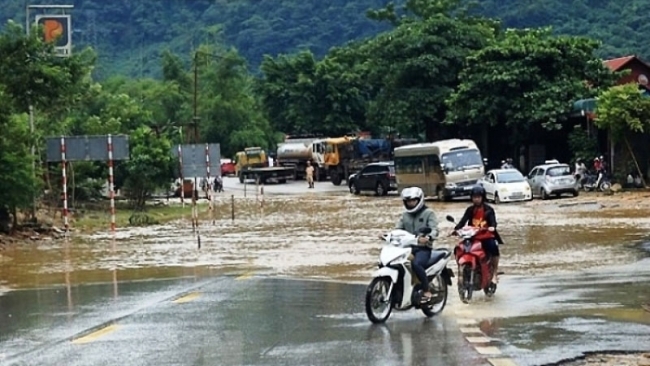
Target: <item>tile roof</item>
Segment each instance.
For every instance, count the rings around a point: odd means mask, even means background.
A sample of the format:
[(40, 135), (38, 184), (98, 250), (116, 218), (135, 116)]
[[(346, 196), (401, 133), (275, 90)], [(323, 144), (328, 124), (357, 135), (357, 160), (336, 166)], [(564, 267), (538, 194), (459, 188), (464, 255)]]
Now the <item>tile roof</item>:
[(635, 54), (629, 56), (621, 57), (613, 59), (603, 61), (604, 64), (612, 71), (617, 71), (619, 70), (630, 61), (636, 58)]

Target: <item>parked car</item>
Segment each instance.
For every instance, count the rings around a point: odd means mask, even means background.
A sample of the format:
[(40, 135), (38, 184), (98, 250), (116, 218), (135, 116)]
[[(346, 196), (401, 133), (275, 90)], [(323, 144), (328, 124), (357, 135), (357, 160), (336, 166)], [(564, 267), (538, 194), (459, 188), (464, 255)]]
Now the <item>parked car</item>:
[(478, 181), (478, 184), (482, 185), (486, 192), (486, 198), (492, 201), (496, 204), (503, 202), (508, 202), (532, 200), (532, 195), (531, 188), (525, 177), (517, 169), (494, 169), (487, 172), (485, 176)]
[(236, 167), (235, 169), (236, 164), (230, 159), (221, 159), (221, 176), (235, 175), (236, 173)]
[(359, 172), (349, 176), (348, 183), (350, 192), (354, 194), (358, 194), (362, 191), (374, 191), (379, 196), (383, 196), (387, 195), (389, 191), (397, 191), (397, 184), (395, 176), (395, 168), (394, 164), (391, 160), (390, 162), (381, 162), (371, 163), (367, 165)]
[(540, 197), (547, 200), (552, 194), (559, 198), (562, 194), (570, 193), (575, 197), (579, 195), (578, 185), (569, 165), (560, 163), (556, 160), (550, 160), (541, 165), (535, 166), (528, 175), (527, 180), (531, 187), (534, 196)]

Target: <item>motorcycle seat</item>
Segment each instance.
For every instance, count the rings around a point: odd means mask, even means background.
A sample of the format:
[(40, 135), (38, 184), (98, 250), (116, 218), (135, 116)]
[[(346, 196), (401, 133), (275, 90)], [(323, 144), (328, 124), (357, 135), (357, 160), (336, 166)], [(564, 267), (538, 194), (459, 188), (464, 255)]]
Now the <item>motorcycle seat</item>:
[(431, 251), (431, 254), (426, 266), (427, 268), (432, 266), (445, 257), (449, 254), (449, 251), (445, 249), (435, 249)]

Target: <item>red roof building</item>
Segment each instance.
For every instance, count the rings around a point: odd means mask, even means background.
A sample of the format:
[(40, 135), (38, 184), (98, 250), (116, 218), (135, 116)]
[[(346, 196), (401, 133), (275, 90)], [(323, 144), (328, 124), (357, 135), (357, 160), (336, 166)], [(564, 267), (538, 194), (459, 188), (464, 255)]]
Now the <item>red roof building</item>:
[(617, 84), (620, 85), (631, 83), (637, 83), (647, 89), (649, 89), (648, 81), (650, 77), (650, 65), (635, 55), (628, 56), (607, 60), (603, 62), (611, 71), (616, 72), (626, 70), (630, 70), (629, 74), (622, 77)]

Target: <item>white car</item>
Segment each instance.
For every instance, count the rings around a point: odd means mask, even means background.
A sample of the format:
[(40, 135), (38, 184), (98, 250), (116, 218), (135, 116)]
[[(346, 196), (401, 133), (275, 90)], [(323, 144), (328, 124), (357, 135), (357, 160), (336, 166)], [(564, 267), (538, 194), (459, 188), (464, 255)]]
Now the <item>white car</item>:
[(517, 169), (496, 169), (486, 172), (488, 173), (477, 182), (486, 189), (486, 198), (496, 203), (532, 200), (532, 195), (531, 188), (525, 177)]

